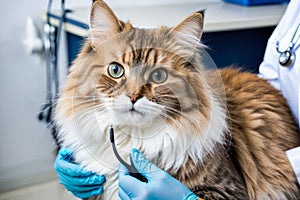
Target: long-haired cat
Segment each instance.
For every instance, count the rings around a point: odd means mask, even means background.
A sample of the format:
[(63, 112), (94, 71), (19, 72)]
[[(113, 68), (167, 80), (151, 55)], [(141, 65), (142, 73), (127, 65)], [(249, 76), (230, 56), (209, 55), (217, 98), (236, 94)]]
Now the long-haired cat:
[(134, 147), (138, 149), (150, 160), (179, 180), (198, 195), (210, 199), (300, 199), (300, 191), (295, 175), (285, 154), (286, 150), (300, 145), (300, 136), (298, 128), (293, 119), (284, 99), (279, 92), (262, 79), (253, 74), (241, 72), (235, 69), (211, 70), (205, 68), (203, 61), (205, 47), (199, 42), (203, 31), (203, 12), (193, 13), (173, 28), (162, 27), (155, 29), (140, 29), (119, 20), (103, 1), (99, 0), (93, 3), (90, 22), (90, 35), (72, 66), (56, 110), (56, 122), (59, 128), (58, 136), (63, 147), (69, 146), (74, 153), (75, 162), (80, 163), (84, 168), (106, 176), (103, 194), (89, 199), (118, 199), (118, 188), (117, 171), (119, 163), (113, 153), (109, 138), (109, 128), (112, 124), (115, 129), (115, 141), (122, 158), (129, 161), (129, 152)]

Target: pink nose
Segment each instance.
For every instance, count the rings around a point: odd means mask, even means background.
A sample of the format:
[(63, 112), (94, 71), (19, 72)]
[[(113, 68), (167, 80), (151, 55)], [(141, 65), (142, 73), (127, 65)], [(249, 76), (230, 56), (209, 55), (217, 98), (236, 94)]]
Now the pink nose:
[(139, 99), (143, 97), (139, 94), (133, 94), (129, 96), (130, 98), (130, 100), (132, 103), (133, 104)]

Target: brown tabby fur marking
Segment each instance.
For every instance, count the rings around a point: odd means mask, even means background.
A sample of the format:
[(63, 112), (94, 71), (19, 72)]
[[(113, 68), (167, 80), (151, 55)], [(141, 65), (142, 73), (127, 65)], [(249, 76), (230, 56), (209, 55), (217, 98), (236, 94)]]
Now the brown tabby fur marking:
[[(194, 190), (198, 194), (204, 196), (209, 199), (299, 199), (300, 195), (299, 188), (295, 175), (284, 152), (293, 147), (299, 146), (299, 130), (293, 119), (285, 100), (281, 95), (279, 91), (275, 89), (264, 80), (251, 73), (241, 72), (235, 69), (227, 68), (219, 71), (224, 82), (227, 100), (229, 129), (231, 138), (228, 138), (227, 145), (228, 151), (226, 152), (226, 146), (219, 149), (215, 153), (205, 160), (203, 166), (194, 166), (186, 165), (174, 176)], [(270, 184), (275, 189), (283, 193), (280, 197), (270, 191)], [(216, 88), (216, 83), (212, 83)], [(246, 186), (246, 191), (242, 188)], [(230, 161), (223, 158), (227, 157)]]
[[(209, 95), (210, 91), (218, 99), (220, 104), (227, 103), (226, 120), (228, 128), (221, 134), (220, 141), (215, 141), (203, 151), (196, 161), (189, 154), (177, 170), (167, 165), (161, 151), (151, 160), (186, 185), (198, 195), (203, 196), (207, 199), (263, 199), (280, 200), (284, 199), (295, 200), (300, 199), (300, 189), (294, 173), (286, 156), (285, 151), (300, 145), (300, 139), (299, 130), (293, 119), (285, 100), (280, 93), (264, 80), (251, 73), (247, 73), (231, 68), (214, 71), (204, 70), (201, 61), (201, 48), (200, 40), (203, 30), (203, 12), (193, 13), (177, 26), (173, 28), (142, 29), (134, 28), (129, 22), (125, 23), (117, 19), (111, 9), (102, 0), (94, 1), (91, 16), (91, 36), (74, 62), (56, 110), (56, 122), (61, 129), (59, 136), (63, 146), (70, 146), (74, 152), (75, 161), (79, 162), (89, 170), (99, 170), (97, 163), (92, 163), (82, 149), (87, 148), (97, 156), (111, 153), (111, 161), (113, 157), (109, 144), (105, 150), (92, 145), (105, 145), (99, 143), (100, 133), (95, 136), (91, 133), (99, 131), (96, 125), (98, 121), (92, 118), (86, 118), (91, 110), (104, 103), (101, 95), (108, 99), (112, 99), (123, 93), (136, 101), (141, 97), (145, 97), (150, 101), (171, 108), (167, 113), (169, 117), (165, 122), (171, 126), (176, 127), (183, 115), (196, 119), (197, 123), (191, 122), (187, 129), (186, 134), (191, 133), (198, 137), (203, 133), (196, 132), (213, 119), (225, 113), (219, 113), (213, 117), (209, 111), (213, 109)], [(159, 65), (165, 67), (169, 73), (168, 82), (161, 84), (146, 81), (141, 77)], [(130, 76), (114, 79), (107, 74), (107, 64), (117, 62), (124, 66), (126, 72), (130, 71)], [(76, 134), (70, 135), (71, 129), (65, 121), (77, 123), (79, 135), (83, 132), (79, 141)], [(111, 181), (117, 183), (116, 171), (112, 171)], [(226, 96), (225, 102), (219, 98), (225, 88)], [(141, 145), (140, 150), (148, 156), (146, 149)], [(100, 199), (102, 196), (95, 196), (88, 199)], [(218, 81), (221, 75), (223, 82)], [(188, 154), (189, 148), (184, 153)], [(100, 111), (105, 112), (107, 108)], [(108, 188), (105, 192), (110, 192)]]

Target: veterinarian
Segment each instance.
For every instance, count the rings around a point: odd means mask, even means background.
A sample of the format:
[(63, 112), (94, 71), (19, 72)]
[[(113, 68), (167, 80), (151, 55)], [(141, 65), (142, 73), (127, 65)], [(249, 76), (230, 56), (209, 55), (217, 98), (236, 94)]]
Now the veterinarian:
[[(260, 66), (259, 70), (260, 76), (268, 80), (273, 86), (281, 91), (284, 97), (285, 97), (297, 124), (300, 128), (300, 53), (300, 0), (291, 0), (284, 15), (269, 39), (265, 53), (264, 59)], [(299, 185), (300, 183), (300, 147), (289, 150), (286, 152), (297, 177)]]
[[(300, 125), (299, 117), (300, 109), (300, 24), (300, 0), (291, 0), (284, 15), (269, 40), (265, 53), (264, 59), (260, 67), (260, 76), (268, 80), (276, 88), (280, 90), (287, 100), (297, 123)], [(146, 199), (150, 200), (159, 199), (165, 199), (192, 200), (200, 198), (194, 194), (184, 185), (172, 177), (166, 172), (160, 169), (148, 161), (142, 154), (134, 150), (131, 154), (134, 164), (139, 171), (148, 179), (148, 183), (144, 183), (128, 175), (128, 171), (124, 166), (120, 166), (119, 173), (119, 197), (124, 200), (131, 199)], [(59, 181), (70, 191), (76, 196), (80, 198), (86, 198), (103, 193), (103, 189), (102, 185), (106, 180), (104, 176), (97, 175), (91, 172), (85, 171), (78, 165), (72, 162), (72, 152), (67, 149), (60, 150), (55, 162), (55, 168), (57, 172)], [(286, 151), (288, 156), (300, 183), (300, 147)]]

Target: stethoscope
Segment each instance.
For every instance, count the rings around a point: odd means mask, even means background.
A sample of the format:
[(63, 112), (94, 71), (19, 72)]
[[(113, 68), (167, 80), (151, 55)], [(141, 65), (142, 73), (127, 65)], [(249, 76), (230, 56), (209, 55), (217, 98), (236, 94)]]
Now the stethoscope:
[(296, 56), (294, 52), (295, 49), (294, 48), (298, 39), (299, 39), (300, 35), (300, 23), (299, 23), (295, 32), (294, 33), (290, 42), (287, 49), (284, 51), (280, 51), (279, 48), (279, 41), (277, 41), (276, 46), (276, 51), (280, 54), (279, 57), (279, 61), (280, 65), (284, 67), (288, 67), (292, 65), (293, 65), (294, 61), (295, 63)]
[(148, 182), (148, 179), (144, 176), (136, 169), (134, 165), (131, 156), (130, 159), (131, 164), (126, 163), (121, 157), (118, 152), (116, 148), (114, 136), (114, 130), (112, 125), (111, 125), (109, 130), (110, 134), (110, 140), (112, 145), (113, 151), (116, 157), (122, 165), (123, 164), (128, 170), (130, 175), (134, 177), (143, 182)]
[(57, 63), (58, 49), (63, 23), (65, 21), (66, 13), (70, 11), (65, 8), (65, 0), (61, 0), (61, 16), (59, 22), (57, 30), (50, 22), (51, 7), (54, 0), (48, 0), (47, 13), (46, 18), (46, 22), (44, 25), (44, 45), (46, 65), (46, 104), (43, 105), (38, 115), (38, 119), (41, 121), (46, 122), (47, 126), (51, 129), (51, 133), (57, 144), (59, 144), (58, 139), (57, 141), (56, 127), (53, 121), (53, 109), (59, 90), (59, 86), (58, 61)]

